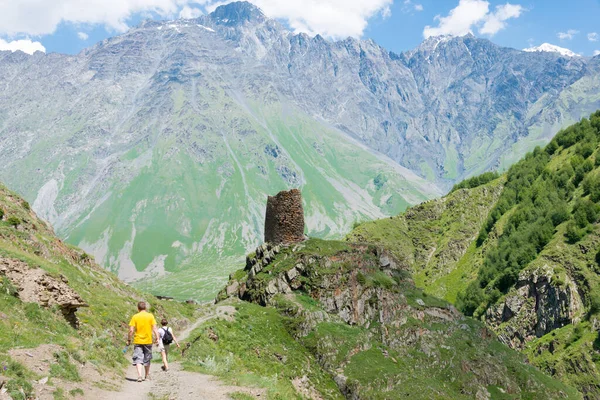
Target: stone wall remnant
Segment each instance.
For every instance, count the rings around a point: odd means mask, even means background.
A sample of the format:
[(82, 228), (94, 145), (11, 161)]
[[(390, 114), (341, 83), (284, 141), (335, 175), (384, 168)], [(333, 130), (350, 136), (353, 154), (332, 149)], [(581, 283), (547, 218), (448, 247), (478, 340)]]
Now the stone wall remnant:
[(275, 245), (296, 243), (304, 240), (304, 230), (305, 226), (303, 209), (301, 192), (297, 188), (292, 190), (279, 192), (276, 196), (269, 196), (267, 200), (267, 204), (265, 220), (265, 242)]

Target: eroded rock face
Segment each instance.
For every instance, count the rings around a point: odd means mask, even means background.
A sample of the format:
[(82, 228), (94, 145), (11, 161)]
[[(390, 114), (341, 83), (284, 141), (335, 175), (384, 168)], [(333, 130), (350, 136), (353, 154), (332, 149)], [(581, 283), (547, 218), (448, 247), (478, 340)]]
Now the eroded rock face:
[(269, 196), (267, 200), (267, 204), (265, 220), (265, 241), (275, 245), (296, 243), (304, 240), (304, 230), (305, 226), (301, 192), (297, 189), (293, 189), (289, 191), (281, 191), (275, 196)]
[(532, 271), (524, 271), (520, 276), (515, 290), (506, 295), (503, 301), (488, 309), (485, 316), (486, 323), (496, 331), (500, 340), (512, 348), (522, 349), (527, 342), (537, 337), (541, 337), (553, 330), (574, 322), (583, 310), (582, 301), (572, 280), (567, 275), (564, 282), (558, 282), (550, 267), (545, 266)]
[[(310, 293), (313, 298), (319, 302), (327, 314), (334, 315), (349, 325), (369, 326), (373, 321), (397, 327), (404, 325), (409, 315), (422, 321), (425, 319), (446, 322), (459, 320), (461, 316), (454, 307), (446, 308), (426, 307), (422, 299), (416, 299), (417, 307), (408, 306), (404, 295), (384, 288), (366, 284), (363, 280), (366, 273), (376, 266), (390, 277), (401, 269), (396, 259), (388, 251), (378, 248), (368, 250), (368, 246), (359, 246), (355, 249), (332, 257), (326, 256), (301, 255), (286, 269), (275, 274), (267, 273), (273, 278), (266, 281), (256, 278), (265, 268), (271, 265), (276, 256), (282, 252), (282, 247), (263, 244), (257, 248), (255, 254), (246, 259), (246, 278), (239, 282), (231, 276), (229, 284), (218, 296), (217, 300), (233, 296), (263, 305), (271, 304), (274, 297), (279, 294), (286, 295), (300, 289)], [(348, 270), (339, 269), (336, 273), (323, 273), (345, 264), (356, 265), (356, 269)], [(325, 317), (310, 316), (314, 319), (304, 330), (308, 332), (316, 322), (321, 321)], [(363, 264), (365, 255), (371, 258), (372, 265)], [(395, 344), (411, 342), (406, 337)], [(282, 253), (284, 260), (292, 255)], [(300, 249), (302, 244), (294, 246)], [(412, 339), (417, 340), (419, 335)], [(307, 282), (313, 280), (312, 284)]]
[(57, 304), (65, 318), (76, 329), (80, 326), (76, 313), (77, 309), (81, 307), (89, 307), (82, 298), (68, 285), (68, 281), (66, 277), (61, 275), (59, 279), (52, 276), (40, 268), (31, 268), (25, 263), (21, 261), (7, 258), (0, 257), (0, 276), (6, 276), (17, 291), (16, 295), (24, 302), (37, 303), (43, 307), (50, 307)]

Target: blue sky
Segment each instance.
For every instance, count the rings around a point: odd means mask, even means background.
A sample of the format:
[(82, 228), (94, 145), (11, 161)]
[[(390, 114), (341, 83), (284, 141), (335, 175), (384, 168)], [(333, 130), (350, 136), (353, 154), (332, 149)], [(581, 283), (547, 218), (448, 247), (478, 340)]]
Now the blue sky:
[[(473, 32), (476, 36), (486, 38), (500, 45), (520, 49), (539, 45), (546, 42), (562, 47), (566, 47), (577, 53), (589, 56), (596, 50), (600, 50), (600, 0), (531, 0), (519, 1), (515, 0), (509, 3), (521, 5), (524, 9), (519, 17), (507, 20), (507, 27), (492, 35)], [(435, 0), (423, 0), (419, 2), (424, 7), (422, 12), (411, 11), (407, 12), (402, 1), (396, 0), (391, 8), (392, 16), (385, 20), (372, 20), (365, 32), (365, 36), (371, 37), (384, 47), (394, 51), (402, 51), (416, 47), (423, 39), (423, 28), (428, 25), (436, 25), (434, 19), (436, 15), (447, 16), (451, 10), (457, 6), (458, 1)], [(489, 1), (491, 10), (507, 1)], [(598, 33), (598, 38), (596, 42), (588, 40), (588, 33)], [(560, 33), (567, 33), (571, 31), (571, 40), (567, 37), (559, 38)]]
[[(509, 2), (490, 0), (251, 0), (270, 16), (278, 19), (295, 31), (304, 31), (312, 34), (319, 33), (331, 38), (359, 37), (372, 39), (387, 49), (398, 52), (415, 48), (427, 35), (472, 33), (501, 45), (520, 49), (539, 45), (546, 42), (570, 49), (579, 54), (590, 56), (600, 49), (600, 0), (513, 0)], [(46, 52), (76, 53), (107, 37), (118, 34), (146, 19), (175, 19), (180, 16), (193, 17), (210, 11), (223, 2), (218, 0), (106, 0), (98, 2), (83, 0), (46, 0), (45, 4), (36, 0), (0, 1), (0, 49), (22, 49), (29, 52), (44, 48)]]

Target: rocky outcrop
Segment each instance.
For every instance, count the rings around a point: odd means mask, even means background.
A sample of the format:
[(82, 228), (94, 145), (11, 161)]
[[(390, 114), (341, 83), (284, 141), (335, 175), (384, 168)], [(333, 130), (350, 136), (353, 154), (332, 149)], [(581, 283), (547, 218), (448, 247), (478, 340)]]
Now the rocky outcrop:
[[(232, 273), (229, 284), (217, 297), (217, 301), (231, 296), (263, 305), (271, 305), (276, 295), (288, 295), (295, 291), (302, 291), (310, 294), (327, 313), (350, 325), (358, 325), (368, 327), (374, 322), (396, 326), (400, 326), (406, 323), (409, 317), (420, 320), (453, 321), (462, 318), (454, 307), (427, 307), (423, 299), (416, 299), (413, 305), (408, 304), (406, 295), (397, 290), (398, 282), (404, 282), (409, 288), (413, 288), (413, 282), (390, 252), (381, 248), (364, 245), (349, 245), (349, 250), (340, 252), (334, 256), (312, 254), (303, 252), (303, 245), (282, 248), (265, 244), (256, 249), (255, 253), (247, 258), (245, 270), (246, 274), (237, 280)], [(317, 322), (327, 319), (322, 316), (315, 316)]]
[(583, 303), (577, 291), (577, 287), (568, 275), (564, 279), (559, 279), (548, 265), (534, 269), (523, 271), (520, 275), (515, 289), (508, 293), (503, 300), (487, 310), (485, 317), (486, 323), (495, 331), (502, 342), (514, 348), (522, 349), (528, 341), (546, 334), (556, 329), (576, 321), (583, 311)]
[(7, 258), (0, 257), (0, 276), (8, 278), (11, 284), (15, 287), (16, 291), (15, 295), (23, 302), (36, 303), (43, 307), (50, 307), (57, 305), (65, 318), (76, 330), (79, 326), (79, 321), (76, 315), (77, 309), (81, 307), (89, 307), (82, 298), (73, 290), (69, 287), (67, 278), (63, 275), (57, 278), (52, 276), (40, 268), (31, 268), (25, 263), (21, 261)]
[(267, 202), (265, 221), (265, 242), (275, 244), (289, 244), (303, 241), (305, 226), (301, 192), (297, 189), (293, 189), (289, 191), (281, 191), (275, 196), (269, 196)]
[[(542, 398), (564, 398), (563, 394), (545, 394), (546, 389), (535, 382), (538, 375), (531, 373), (531, 367), (523, 365), (523, 358), (497, 342), (494, 334), (480, 322), (464, 317), (450, 304), (428, 295), (414, 286), (409, 271), (386, 249), (373, 245), (310, 239), (305, 242), (278, 248), (265, 244), (247, 259), (246, 268), (233, 273), (226, 289), (221, 292), (222, 298), (233, 297), (274, 308), (282, 318), (282, 326), (291, 337), (312, 354), (320, 367), (332, 377), (342, 395), (348, 399), (370, 399), (384, 393), (387, 398), (491, 398), (497, 387), (509, 397), (520, 398), (539, 390)], [(317, 398), (300, 374), (289, 375), (297, 391), (306, 396)], [(432, 391), (430, 385), (440, 378), (444, 383)], [(422, 387), (429, 391), (421, 394)]]
[(280, 246), (274, 246), (269, 243), (265, 243), (258, 247), (256, 249), (254, 253), (246, 258), (246, 263), (245, 270), (248, 271), (250, 277), (253, 277), (265, 267), (273, 261), (275, 256), (280, 252), (281, 248)]

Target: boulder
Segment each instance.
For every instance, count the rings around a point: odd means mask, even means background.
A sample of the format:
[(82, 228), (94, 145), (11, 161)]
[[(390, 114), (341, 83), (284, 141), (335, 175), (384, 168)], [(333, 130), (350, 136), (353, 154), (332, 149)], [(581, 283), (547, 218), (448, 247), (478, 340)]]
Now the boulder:
[(295, 267), (286, 272), (287, 277), (290, 282), (295, 279), (298, 275), (298, 272), (296, 268)]
[(233, 283), (226, 288), (226, 293), (228, 297), (232, 296), (238, 293), (239, 287), (239, 283), (236, 281), (233, 282)]
[(274, 295), (278, 293), (277, 281), (275, 280), (271, 280), (267, 286), (265, 290), (266, 294), (270, 295)]

